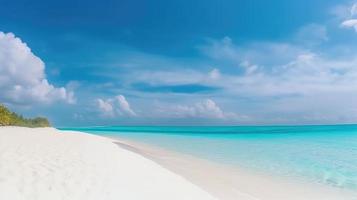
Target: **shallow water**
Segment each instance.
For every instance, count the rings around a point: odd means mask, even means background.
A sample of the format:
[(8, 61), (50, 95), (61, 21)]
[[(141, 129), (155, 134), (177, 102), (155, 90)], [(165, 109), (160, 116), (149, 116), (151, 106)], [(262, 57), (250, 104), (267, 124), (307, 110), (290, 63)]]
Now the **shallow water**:
[(336, 187), (357, 190), (357, 125), (337, 125), (333, 126), (252, 126), (230, 127), (149, 127), (140, 126), (136, 127), (111, 126), (103, 127), (63, 128), (61, 130), (74, 130), (112, 137), (118, 137), (146, 143), (182, 153), (188, 154), (223, 164), (249, 168), (272, 174), (326, 184)]

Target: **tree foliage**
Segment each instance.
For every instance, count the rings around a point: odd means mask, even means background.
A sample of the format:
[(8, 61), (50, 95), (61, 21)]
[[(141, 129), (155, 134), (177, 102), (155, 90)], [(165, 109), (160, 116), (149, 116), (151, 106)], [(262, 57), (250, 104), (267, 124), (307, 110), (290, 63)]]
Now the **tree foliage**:
[(8, 108), (1, 104), (0, 105), (0, 126), (16, 126), (35, 127), (49, 127), (50, 125), (49, 121), (45, 118), (41, 117), (31, 118), (24, 118), (23, 116), (19, 115), (14, 112), (11, 112)]

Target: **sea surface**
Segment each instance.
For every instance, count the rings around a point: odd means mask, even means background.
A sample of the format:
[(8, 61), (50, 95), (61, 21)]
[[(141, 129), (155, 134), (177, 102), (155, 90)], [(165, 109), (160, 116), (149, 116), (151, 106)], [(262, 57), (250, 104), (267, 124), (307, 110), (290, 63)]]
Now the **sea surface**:
[(328, 126), (235, 126), (213, 127), (181, 127), (147, 126), (116, 126), (94, 127), (68, 128), (59, 128), (63, 130), (72, 130), (81, 131), (104, 136), (115, 137), (141, 142), (182, 153), (188, 154), (215, 162), (232, 166), (242, 167), (257, 170), (265, 173), (298, 179), (311, 182), (315, 182), (341, 188), (354, 190), (357, 191), (357, 125), (330, 125)]

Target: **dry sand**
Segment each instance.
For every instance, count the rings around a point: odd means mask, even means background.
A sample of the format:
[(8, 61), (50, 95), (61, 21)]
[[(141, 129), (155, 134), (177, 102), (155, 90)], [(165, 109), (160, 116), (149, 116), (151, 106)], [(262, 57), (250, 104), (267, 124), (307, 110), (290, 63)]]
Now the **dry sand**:
[(38, 128), (34, 129), (15, 127), (0, 127), (0, 200), (7, 200), (133, 200), (210, 200), (214, 199), (211, 195), (182, 177), (164, 168), (152, 161), (140, 155), (119, 147), (107, 138), (92, 135), (78, 132), (64, 132), (51, 128)]

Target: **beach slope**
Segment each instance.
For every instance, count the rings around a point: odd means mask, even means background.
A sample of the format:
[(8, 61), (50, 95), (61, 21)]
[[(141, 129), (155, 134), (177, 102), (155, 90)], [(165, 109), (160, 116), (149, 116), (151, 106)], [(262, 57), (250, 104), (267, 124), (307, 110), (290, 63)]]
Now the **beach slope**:
[(53, 128), (38, 128), (34, 129), (17, 127), (0, 127), (0, 199), (25, 200), (50, 200), (64, 199), (68, 200), (87, 199), (116, 200), (120, 199), (131, 200), (149, 199), (158, 200), (176, 200), (209, 200), (214, 198), (207, 193), (188, 181), (148, 159), (120, 147), (113, 143), (110, 139), (78, 132), (62, 132)]

